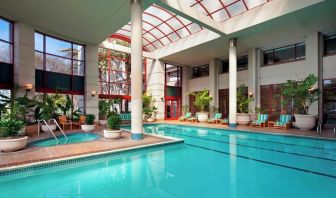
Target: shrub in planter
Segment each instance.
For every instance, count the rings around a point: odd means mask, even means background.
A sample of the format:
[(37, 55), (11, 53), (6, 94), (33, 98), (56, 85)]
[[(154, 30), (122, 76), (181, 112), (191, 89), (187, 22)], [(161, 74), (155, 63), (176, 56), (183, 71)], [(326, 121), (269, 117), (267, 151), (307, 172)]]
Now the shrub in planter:
[[(314, 88), (318, 80), (317, 76), (311, 74), (304, 79), (299, 81), (292, 80), (288, 80), (283, 86), (283, 91), (282, 93), (285, 97), (288, 100), (292, 99), (294, 104), (295, 110), (297, 114), (294, 114), (296, 122), (295, 124), (299, 129), (304, 130), (308, 130), (313, 129), (315, 125), (316, 115), (309, 114), (308, 110), (312, 103), (318, 100), (320, 94), (319, 90)], [(283, 103), (287, 103), (286, 99)]]
[(85, 121), (86, 123), (82, 125), (81, 126), (82, 130), (86, 132), (93, 131), (95, 128), (94, 121), (95, 119), (95, 115), (93, 114), (87, 114), (86, 117)]
[(108, 129), (104, 130), (104, 137), (108, 139), (117, 139), (121, 137), (121, 132), (120, 127), (121, 119), (119, 115), (117, 114), (113, 114), (111, 115), (110, 115), (107, 121), (107, 128)]
[(2, 120), (0, 120), (0, 151), (7, 152), (16, 151), (21, 149), (25, 147), (27, 143), (28, 137), (23, 135), (25, 134), (25, 130), (24, 132), (25, 122), (16, 118), (17, 113), (18, 111), (16, 102), (14, 102), (10, 110), (6, 116), (2, 117)]
[(198, 117), (198, 121), (202, 122), (206, 122), (208, 119), (208, 112), (205, 111), (205, 108), (209, 106), (209, 104), (213, 99), (213, 97), (209, 95), (209, 91), (205, 89), (202, 91), (190, 93), (188, 94), (196, 97), (195, 98), (194, 105), (201, 111), (197, 113)]
[(244, 94), (245, 85), (241, 85), (238, 87), (237, 94), (237, 113), (238, 111), (237, 118), (237, 123), (240, 125), (248, 125), (250, 122), (250, 118), (248, 106), (253, 101), (253, 97), (246, 96), (246, 94)]
[(153, 122), (155, 119), (157, 112), (157, 108), (153, 105), (154, 101), (154, 100), (151, 94), (145, 93), (144, 93), (142, 98), (143, 100), (143, 109), (144, 119), (149, 122)]

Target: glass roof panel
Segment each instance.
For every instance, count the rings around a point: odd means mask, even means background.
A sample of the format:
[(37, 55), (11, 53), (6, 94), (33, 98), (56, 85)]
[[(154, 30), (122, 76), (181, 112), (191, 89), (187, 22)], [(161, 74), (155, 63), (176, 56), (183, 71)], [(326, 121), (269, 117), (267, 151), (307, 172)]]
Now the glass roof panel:
[(247, 11), (247, 10), (243, 2), (241, 1), (237, 1), (239, 2), (234, 3), (229, 6), (227, 6), (227, 10), (228, 10), (231, 16), (231, 17), (242, 13), (246, 11)]
[(207, 9), (209, 13), (212, 13), (220, 9), (222, 6), (221, 2), (217, 0), (202, 0), (204, 1), (200, 1), (200, 5), (201, 4)]
[(268, 2), (266, 1), (268, 0), (245, 0), (245, 2), (247, 6), (249, 9), (260, 5)]

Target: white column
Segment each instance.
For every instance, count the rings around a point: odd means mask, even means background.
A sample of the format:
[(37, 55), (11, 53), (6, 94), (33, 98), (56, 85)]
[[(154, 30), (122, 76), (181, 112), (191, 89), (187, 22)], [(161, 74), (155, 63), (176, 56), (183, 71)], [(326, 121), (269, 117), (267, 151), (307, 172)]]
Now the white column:
[[(88, 114), (94, 114), (96, 117), (96, 122), (98, 119), (99, 110), (98, 107), (98, 97), (99, 87), (98, 80), (99, 82), (98, 65), (98, 46), (96, 45), (87, 44), (85, 48), (85, 57), (86, 61), (85, 68), (85, 113)], [(93, 91), (97, 93), (96, 94), (95, 96), (91, 96)]]
[(165, 75), (165, 66), (163, 62), (157, 59), (156, 60), (148, 59), (147, 60), (147, 66), (146, 64), (147, 72), (147, 92), (151, 94), (152, 94), (154, 101), (155, 99), (154, 106), (157, 107), (158, 112), (156, 116), (156, 119), (161, 121), (164, 119), (165, 105), (164, 101), (164, 97), (165, 81), (164, 83)]
[(189, 94), (188, 96), (189, 88), (190, 71), (190, 67), (188, 66), (183, 66), (182, 69), (182, 104), (183, 106), (188, 105), (189, 107)]
[(131, 107), (131, 117), (132, 115), (131, 124), (131, 136), (133, 140), (141, 140), (143, 135), (143, 118), (142, 113), (143, 115), (142, 100), (142, 91), (143, 93), (142, 86), (142, 11), (141, 0), (131, 0), (131, 100), (132, 98)]
[(33, 28), (26, 25), (20, 22), (16, 22), (14, 25), (15, 32), (14, 39), (14, 83), (16, 86), (15, 91), (16, 97), (23, 96), (26, 92), (25, 88), (26, 84), (33, 84), (33, 89), (29, 92), (30, 97), (35, 95), (35, 65), (34, 44), (35, 46), (34, 39), (34, 34), (35, 32)]
[(210, 103), (210, 107), (218, 107), (218, 71), (217, 62), (219, 62), (215, 59), (212, 59), (209, 63), (209, 93), (213, 98), (213, 99)]
[(255, 113), (255, 109), (256, 107), (260, 107), (260, 101), (259, 82), (259, 75), (261, 60), (260, 61), (261, 50), (256, 48), (250, 48), (248, 52), (248, 92), (253, 94), (254, 100), (254, 101), (249, 104), (249, 111), (253, 113)]
[(237, 109), (237, 53), (236, 51), (237, 41), (235, 38), (231, 38), (229, 42), (229, 126), (232, 127), (236, 127), (237, 123), (237, 117), (236, 119)]

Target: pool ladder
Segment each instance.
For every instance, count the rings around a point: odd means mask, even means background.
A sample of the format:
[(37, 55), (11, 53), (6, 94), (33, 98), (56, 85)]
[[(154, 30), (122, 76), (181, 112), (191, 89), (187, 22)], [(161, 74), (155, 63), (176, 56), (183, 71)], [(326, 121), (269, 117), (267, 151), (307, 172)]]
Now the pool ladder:
[[(57, 137), (53, 131), (50, 127), (50, 126), (46, 120), (42, 119), (44, 120), (38, 120), (38, 137), (40, 133), (41, 123), (42, 122), (46, 125), (53, 137), (56, 141), (56, 145), (57, 143), (58, 145), (59, 141)], [(61, 132), (65, 138), (67, 143), (68, 139), (66, 135), (62, 129), (59, 125), (57, 121), (55, 119), (51, 119), (50, 118), (49, 123), (52, 122), (54, 122)]]

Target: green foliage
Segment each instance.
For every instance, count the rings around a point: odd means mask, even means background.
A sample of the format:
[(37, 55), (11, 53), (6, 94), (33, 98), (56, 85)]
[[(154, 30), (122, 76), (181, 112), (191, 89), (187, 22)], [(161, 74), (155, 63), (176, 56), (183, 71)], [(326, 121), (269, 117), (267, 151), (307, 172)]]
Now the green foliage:
[(238, 113), (248, 113), (249, 111), (248, 107), (249, 103), (251, 103), (253, 101), (253, 97), (246, 96), (246, 94), (244, 94), (245, 85), (240, 85), (237, 90), (237, 109)]
[(89, 125), (93, 125), (94, 124), (95, 116), (94, 114), (86, 114), (86, 124)]
[(107, 126), (110, 129), (115, 130), (119, 130), (120, 128), (121, 119), (119, 115), (118, 114), (114, 114), (108, 117)]
[(201, 112), (205, 112), (204, 111), (207, 105), (208, 107), (209, 105), (209, 104), (213, 99), (213, 97), (209, 95), (209, 91), (205, 89), (202, 91), (190, 93), (187, 94), (191, 95), (196, 97), (195, 98), (194, 104)]
[(106, 119), (107, 116), (110, 111), (111, 102), (107, 100), (99, 100), (99, 115), (100, 119)]
[(182, 111), (185, 115), (185, 113), (189, 112), (189, 106), (188, 105), (184, 105), (183, 107), (182, 105)]
[(288, 80), (285, 84), (281, 85), (283, 86), (283, 91), (282, 93), (285, 97), (286, 95), (284, 103), (288, 103), (287, 99), (288, 100), (292, 99), (296, 108), (298, 108), (298, 113), (307, 114), (310, 106), (313, 102), (318, 100), (319, 96), (320, 93), (318, 89), (313, 89), (314, 85), (318, 82), (318, 77), (312, 74), (308, 75), (304, 80), (297, 81), (293, 80)]
[(0, 121), (0, 137), (18, 137), (23, 135), (22, 129), (24, 128), (25, 124), (22, 120), (19, 120), (8, 118)]
[(145, 93), (144, 93), (142, 98), (143, 102), (143, 113), (145, 114), (146, 118), (149, 118), (153, 116), (153, 114), (156, 114), (157, 113), (157, 109), (154, 105), (154, 100), (151, 94), (148, 94), (147, 92)]
[(70, 96), (68, 95), (67, 95), (64, 97), (61, 96), (57, 98), (58, 100), (56, 102), (57, 107), (62, 113), (62, 115), (68, 115), (66, 116), (70, 117), (71, 111), (74, 107)]
[(63, 96), (57, 93), (55, 94), (44, 94), (39, 96), (37, 102), (36, 115), (37, 119), (43, 119), (47, 121), (51, 119), (52, 118), (57, 118), (59, 114), (57, 112), (59, 109), (59, 104), (64, 104), (65, 101)]

